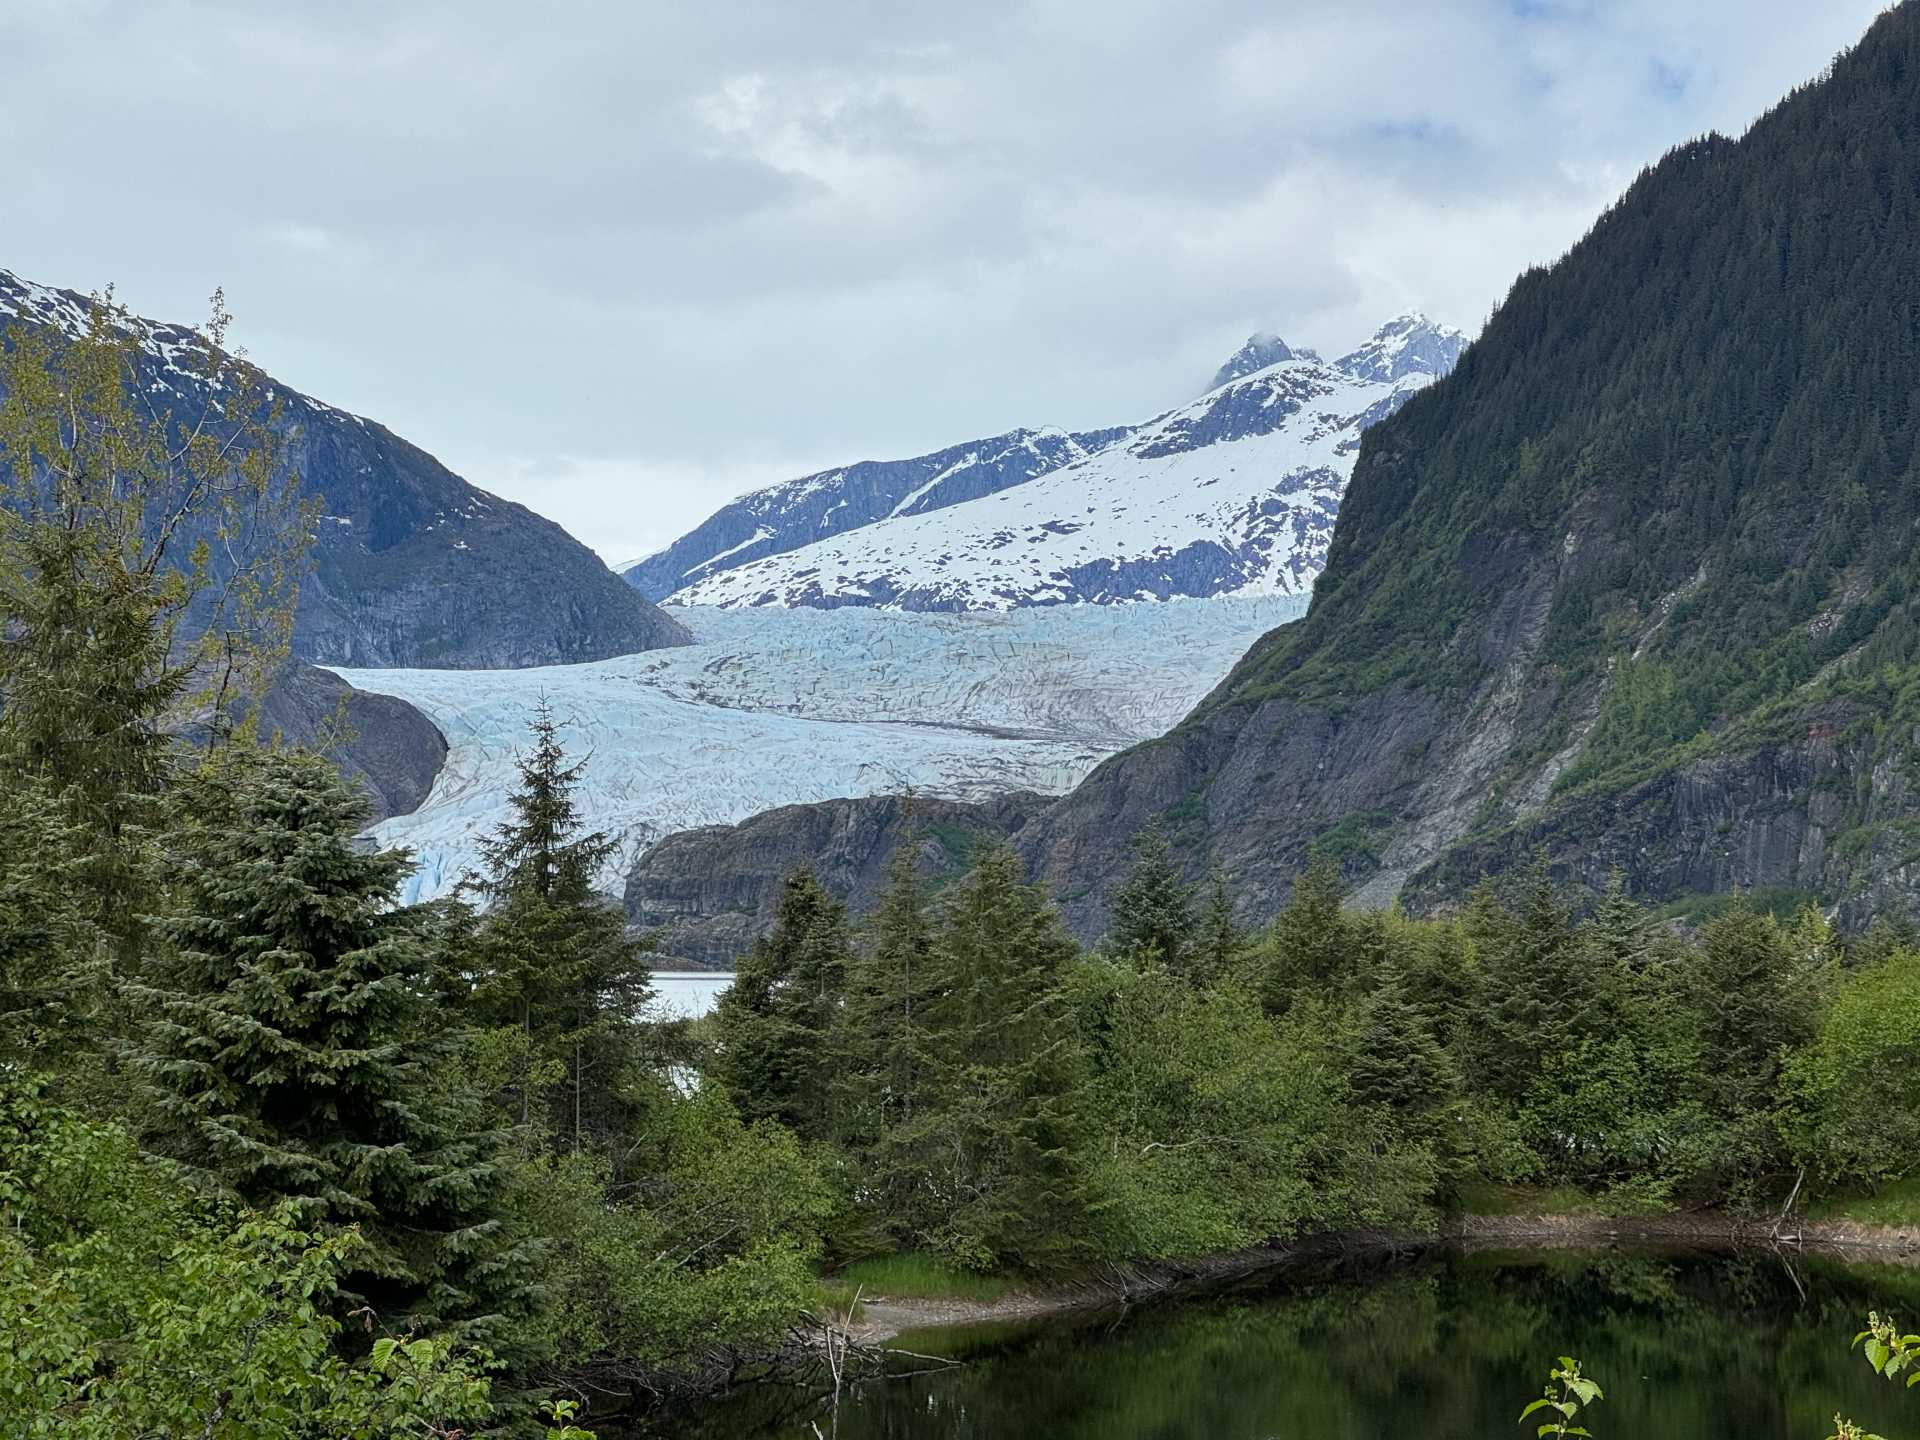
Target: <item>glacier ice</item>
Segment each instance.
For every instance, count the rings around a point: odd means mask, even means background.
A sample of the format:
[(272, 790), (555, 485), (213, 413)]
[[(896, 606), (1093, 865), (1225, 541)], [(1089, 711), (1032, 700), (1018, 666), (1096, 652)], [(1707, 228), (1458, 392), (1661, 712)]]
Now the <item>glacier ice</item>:
[(585, 759), (580, 801), (585, 821), (615, 838), (619, 849), (602, 883), (615, 890), (639, 853), (667, 833), (700, 825), (732, 823), (779, 805), (905, 790), (969, 800), (1020, 788), (1062, 794), (1109, 754), (1167, 731), (1222, 679), (1259, 635), (1304, 613), (1304, 595), (946, 614), (859, 609), (797, 610), (675, 608), (697, 643), (586, 664), (514, 670), (336, 669), (355, 688), (400, 696), (432, 717), (450, 742), (446, 764), (422, 807), (374, 828), (379, 843), (412, 847), (418, 862), (402, 897), (410, 901), (447, 894), (477, 862), (477, 841), (501, 821), (531, 712), (543, 697), (553, 705), (570, 752)]

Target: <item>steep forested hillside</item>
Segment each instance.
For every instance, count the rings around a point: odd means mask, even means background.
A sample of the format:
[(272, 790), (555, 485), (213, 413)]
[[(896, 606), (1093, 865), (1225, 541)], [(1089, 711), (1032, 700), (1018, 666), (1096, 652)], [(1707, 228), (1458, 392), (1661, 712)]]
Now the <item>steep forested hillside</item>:
[(1636, 892), (1663, 899), (1735, 886), (1803, 889), (1852, 916), (1911, 905), (1920, 876), (1920, 530), (1915, 448), (1920, 386), (1920, 5), (1889, 11), (1855, 49), (1735, 140), (1713, 135), (1678, 148), (1645, 174), (1560, 263), (1524, 275), (1453, 374), (1367, 433), (1309, 617), (1266, 638), (1204, 707), (1167, 740), (1118, 757), (1022, 837), (1086, 918), (1097, 916), (1136, 824), (1164, 810), (1196, 854), (1211, 853), (1270, 907), (1313, 844), (1337, 855), (1366, 900), (1439, 902), (1544, 843), (1561, 873), (1595, 886), (1619, 866)]

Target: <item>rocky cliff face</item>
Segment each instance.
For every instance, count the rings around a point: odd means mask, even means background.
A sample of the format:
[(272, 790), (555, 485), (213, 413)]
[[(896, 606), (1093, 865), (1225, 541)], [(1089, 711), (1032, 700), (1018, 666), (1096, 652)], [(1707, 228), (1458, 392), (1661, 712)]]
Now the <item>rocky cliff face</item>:
[[(313, 548), (313, 569), (300, 590), (293, 652), (319, 663), (370, 666), (488, 667), (551, 664), (597, 659), (685, 642), (686, 633), (556, 525), (515, 504), (478, 490), (384, 427), (275, 384), (281, 401), (285, 462), (324, 509)], [(182, 327), (135, 319), (142, 392), (191, 409), (199, 380), (175, 358), (194, 338)], [(77, 334), (86, 324), (87, 301), (77, 293), (40, 286), (0, 270), (0, 332), (13, 323)]]
[[(1631, 876), (1643, 894), (1660, 899), (1738, 891), (1789, 891), (1828, 901), (1838, 924), (1856, 932), (1878, 916), (1920, 916), (1920, 767), (1875, 742), (1873, 714), (1841, 702), (1796, 715), (1793, 731), (1769, 743), (1686, 761), (1616, 793), (1584, 795), (1500, 832), (1463, 843), (1413, 877), (1406, 898), (1419, 909), (1443, 904), (1483, 873), (1505, 873), (1544, 849), (1554, 869), (1578, 886), (1599, 892), (1615, 871)], [(1902, 738), (1908, 756), (1920, 752), (1920, 725)]]
[(889, 863), (901, 844), (917, 846), (923, 872), (935, 886), (962, 869), (973, 846), (986, 837), (1015, 836), (1046, 801), (1034, 795), (1012, 794), (985, 805), (891, 796), (783, 807), (732, 826), (705, 827), (670, 836), (645, 855), (629, 877), (624, 900), (634, 931), (655, 938), (664, 960), (702, 967), (726, 968), (771, 925), (783, 878), (799, 865), (807, 863), (834, 893), (846, 899), (856, 918), (872, 909), (884, 887)]

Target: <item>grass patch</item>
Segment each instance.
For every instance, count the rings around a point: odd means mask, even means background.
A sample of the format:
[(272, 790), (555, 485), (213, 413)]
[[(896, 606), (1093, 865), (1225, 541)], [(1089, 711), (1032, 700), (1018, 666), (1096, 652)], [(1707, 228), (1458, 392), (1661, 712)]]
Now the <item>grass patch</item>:
[(1842, 1194), (1825, 1197), (1808, 1205), (1808, 1218), (1815, 1221), (1847, 1221), (1864, 1224), (1891, 1226), (1920, 1225), (1920, 1175), (1887, 1184), (1872, 1194)]
[(869, 1298), (887, 1297), (966, 1300), (988, 1303), (1002, 1298), (1017, 1287), (1006, 1277), (964, 1270), (930, 1256), (911, 1252), (869, 1258), (854, 1262), (821, 1282), (830, 1299), (838, 1296), (842, 1309), (858, 1292)]
[(1392, 827), (1392, 815), (1383, 809), (1350, 812), (1330, 828), (1321, 832), (1311, 844), (1310, 850), (1341, 867), (1357, 860), (1373, 866), (1380, 859), (1380, 846), (1385, 832)]
[(1758, 888), (1740, 893), (1689, 894), (1680, 897), (1657, 910), (1655, 914), (1658, 919), (1676, 919), (1689, 928), (1696, 928), (1721, 915), (1743, 901), (1757, 911), (1771, 915), (1783, 923), (1792, 923), (1808, 908), (1820, 908), (1820, 898), (1812, 891), (1794, 887), (1779, 886)]
[(1525, 1186), (1477, 1180), (1461, 1184), (1457, 1206), (1461, 1213), (1485, 1216), (1502, 1216), (1596, 1215), (1607, 1212), (1599, 1199), (1573, 1186), (1565, 1185), (1550, 1187)]

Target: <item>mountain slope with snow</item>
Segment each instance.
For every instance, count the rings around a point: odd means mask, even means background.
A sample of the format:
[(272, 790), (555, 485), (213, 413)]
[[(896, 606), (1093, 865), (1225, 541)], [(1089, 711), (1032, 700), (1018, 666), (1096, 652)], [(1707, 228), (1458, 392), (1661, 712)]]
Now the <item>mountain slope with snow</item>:
[[(687, 638), (676, 622), (626, 585), (560, 526), (515, 503), (475, 488), (422, 450), (372, 420), (355, 416), (268, 379), (267, 395), (284, 403), (278, 427), (282, 467), (297, 476), (302, 496), (324, 503), (311, 550), (311, 569), (300, 585), (292, 643), (294, 655), (323, 664), (497, 666), (582, 661), (681, 643)], [(201, 342), (188, 328), (128, 316), (137, 391), (161, 410), (196, 416), (204, 404), (205, 377), (191, 360)], [(86, 332), (90, 310), (87, 296), (27, 281), (0, 268), (0, 332), (17, 327), (71, 338)]]
[(1254, 335), (1221, 373), (1279, 354), (1286, 357), (1235, 378), (1095, 451), (1006, 488), (934, 512), (898, 513), (777, 555), (709, 570), (671, 595), (674, 603), (725, 607), (865, 606), (918, 611), (961, 611), (1223, 595), (1306, 595), (1321, 567), (1361, 432), (1449, 369), (1466, 343), (1463, 334), (1413, 315), (1385, 325), (1365, 346), (1331, 363), (1287, 348), (1276, 336)]
[(666, 549), (627, 566), (621, 575), (648, 599), (659, 600), (716, 573), (895, 516), (923, 514), (993, 493), (1087, 457), (1128, 433), (1120, 428), (1071, 434), (1048, 428), (1018, 430), (899, 461), (869, 461), (801, 477), (751, 493), (723, 508)]

